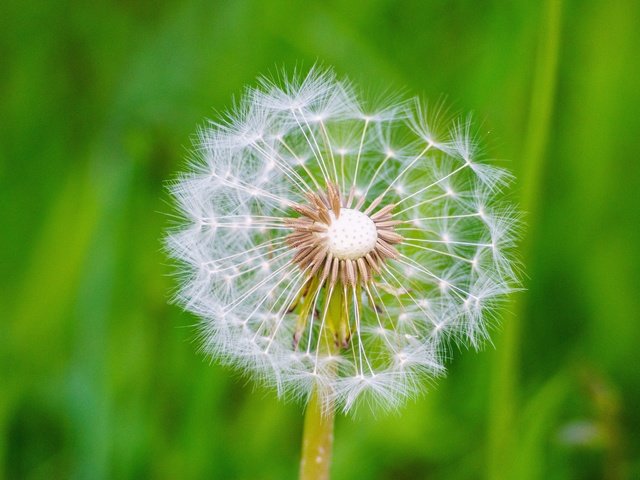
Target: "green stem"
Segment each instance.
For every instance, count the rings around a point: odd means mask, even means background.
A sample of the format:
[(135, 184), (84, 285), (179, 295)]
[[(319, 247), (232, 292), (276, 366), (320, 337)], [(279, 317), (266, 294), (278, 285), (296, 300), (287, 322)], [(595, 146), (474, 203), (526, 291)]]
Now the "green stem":
[[(300, 480), (314, 480), (329, 479), (334, 433), (333, 434), (335, 412), (334, 405), (326, 397), (328, 391), (316, 386), (309, 401), (305, 414), (300, 471)], [(323, 329), (319, 333), (321, 340), (318, 348), (329, 354), (338, 354), (342, 344), (348, 342), (349, 334), (348, 316), (344, 315), (344, 309), (348, 302), (348, 298), (344, 298), (340, 284), (325, 291), (325, 298), (323, 309), (326, 316)]]
[[(521, 201), (521, 206), (527, 214), (529, 231), (521, 246), (522, 256), (525, 263), (530, 255), (531, 241), (537, 213), (537, 201), (545, 159), (545, 150), (547, 146), (555, 96), (561, 26), (561, 0), (547, 0), (541, 26), (534, 79), (532, 89), (527, 138), (525, 142), (522, 160), (523, 167), (521, 172), (524, 183)], [(518, 355), (521, 333), (521, 318), (524, 311), (524, 299), (522, 295), (517, 295), (504, 317), (504, 332), (498, 344), (491, 389), (491, 406), (489, 428), (489, 440), (488, 479), (496, 479), (513, 478), (510, 473), (517, 443), (517, 418)]]
[(334, 413), (333, 408), (323, 408), (322, 394), (316, 389), (313, 394), (305, 412), (304, 429), (302, 444), (302, 451), (300, 467), (300, 480), (314, 480), (329, 479), (330, 467), (334, 434)]

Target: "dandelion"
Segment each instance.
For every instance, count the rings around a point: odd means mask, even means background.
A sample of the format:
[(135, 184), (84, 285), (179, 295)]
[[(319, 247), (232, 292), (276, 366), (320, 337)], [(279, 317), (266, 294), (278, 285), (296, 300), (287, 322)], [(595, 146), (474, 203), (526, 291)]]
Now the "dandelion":
[(482, 161), (468, 119), (445, 125), (441, 109), (429, 109), (418, 100), (389, 102), (371, 105), (359, 98), (351, 84), (336, 78), (332, 71), (313, 68), (308, 74), (271, 80), (261, 79), (257, 87), (248, 89), (232, 111), (200, 132), (190, 172), (171, 187), (184, 221), (167, 236), (170, 254), (181, 262), (181, 285), (177, 297), (180, 303), (201, 318), (201, 335), (206, 353), (249, 374), (282, 395), (309, 400), (307, 420), (302, 471), (309, 478), (328, 466), (333, 410), (351, 411), (361, 404), (393, 408), (421, 392), (428, 381), (444, 372), (443, 358), (451, 341), (478, 347), (487, 339), (489, 322), (500, 300), (512, 289), (517, 277), (510, 255), (518, 219), (512, 207), (501, 205), (499, 195), (511, 177), (503, 170)]

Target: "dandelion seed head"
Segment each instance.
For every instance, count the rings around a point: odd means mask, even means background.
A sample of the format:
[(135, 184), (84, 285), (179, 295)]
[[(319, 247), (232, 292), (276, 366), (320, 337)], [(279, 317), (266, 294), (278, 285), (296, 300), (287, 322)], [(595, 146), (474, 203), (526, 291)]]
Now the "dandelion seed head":
[(306, 398), (315, 387), (325, 391), (327, 404), (351, 411), (361, 405), (395, 408), (424, 390), (424, 379), (440, 376), (449, 340), (478, 347), (487, 339), (494, 312), (503, 297), (517, 286), (518, 269), (512, 253), (519, 225), (517, 211), (499, 198), (511, 175), (483, 160), (470, 120), (448, 121), (441, 106), (429, 107), (419, 100), (406, 102), (394, 97), (379, 103), (363, 103), (350, 83), (338, 79), (332, 71), (315, 68), (308, 72), (260, 79), (223, 118), (210, 123), (199, 133), (190, 164), (192, 171), (176, 180), (171, 188), (181, 219), (165, 240), (168, 253), (179, 262), (177, 301), (201, 319), (202, 351), (276, 389), (279, 395)]

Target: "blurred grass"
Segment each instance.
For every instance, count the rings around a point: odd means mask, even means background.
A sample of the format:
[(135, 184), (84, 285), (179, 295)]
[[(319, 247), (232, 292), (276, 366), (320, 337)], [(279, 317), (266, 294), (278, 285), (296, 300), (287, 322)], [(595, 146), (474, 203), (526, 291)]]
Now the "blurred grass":
[[(534, 423), (521, 427), (517, 423), (519, 419), (518, 377), (519, 357), (525, 296), (517, 293), (511, 301), (503, 318), (504, 332), (497, 346), (491, 395), (492, 405), (489, 411), (488, 462), (488, 478), (498, 480), (505, 478), (538, 478), (541, 472), (538, 467), (544, 456), (535, 448), (549, 432)], [(545, 170), (547, 145), (551, 130), (551, 125), (556, 89), (558, 60), (561, 35), (562, 2), (558, 0), (547, 0), (541, 17), (531, 93), (527, 131), (524, 138), (520, 166), (518, 175), (522, 180), (522, 191), (520, 197), (520, 206), (526, 215), (528, 230), (521, 242), (521, 260), (526, 266), (529, 262), (532, 239), (536, 228), (542, 176)], [(524, 430), (522, 437), (525, 448), (519, 451), (520, 442), (516, 432), (519, 427)], [(526, 465), (522, 470), (518, 470), (518, 465)]]
[(547, 7), (536, 2), (406, 1), (300, 2), (241, 0), (233, 2), (5, 2), (0, 5), (0, 253), (0, 478), (216, 478), (275, 479), (296, 477), (302, 407), (279, 403), (270, 392), (258, 391), (197, 354), (191, 317), (165, 302), (174, 283), (159, 245), (169, 209), (163, 182), (179, 171), (194, 128), (265, 70), (320, 60), (365, 85), (393, 85), (435, 100), (444, 94), (457, 111), (475, 110), (492, 156), (507, 160), (518, 176), (517, 193), (528, 212), (527, 285), (505, 327), (494, 333), (497, 350), (456, 352), (448, 377), (396, 416), (340, 418), (337, 427), (334, 478), (546, 478), (640, 478), (640, 373), (638, 368), (640, 233), (638, 228), (640, 68), (640, 7), (636, 1), (566, 0), (551, 30)]

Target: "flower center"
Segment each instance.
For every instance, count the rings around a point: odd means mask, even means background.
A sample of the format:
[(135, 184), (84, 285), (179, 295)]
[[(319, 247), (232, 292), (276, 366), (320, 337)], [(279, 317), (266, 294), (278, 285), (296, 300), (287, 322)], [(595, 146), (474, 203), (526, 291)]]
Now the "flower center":
[(346, 208), (342, 208), (338, 219), (333, 212), (328, 212), (331, 218), (331, 222), (327, 230), (326, 235), (329, 252), (335, 257), (342, 260), (347, 259), (355, 260), (364, 256), (375, 248), (378, 235), (376, 226), (369, 216), (357, 210)]
[(291, 259), (313, 279), (317, 274), (318, 288), (326, 282), (332, 288), (339, 282), (346, 287), (370, 282), (374, 274), (379, 274), (386, 259), (399, 257), (394, 245), (402, 243), (403, 237), (394, 231), (394, 226), (402, 222), (393, 219), (391, 212), (395, 205), (388, 204), (378, 209), (383, 196), (374, 199), (366, 210), (360, 211), (364, 199), (359, 200), (352, 209), (353, 191), (344, 199), (335, 184), (327, 183), (326, 191), (306, 192), (308, 204), (294, 204), (291, 208), (301, 216), (285, 218), (285, 225), (293, 231), (286, 238), (288, 244), (296, 253)]

